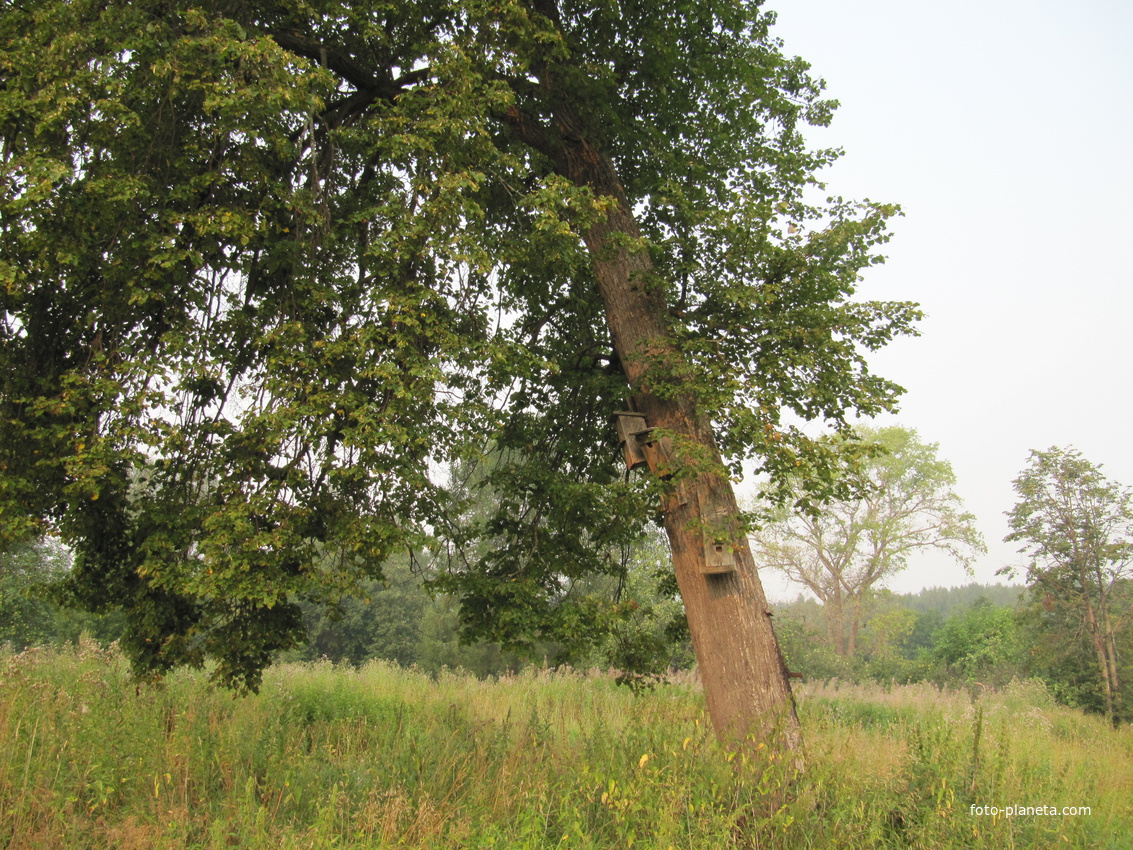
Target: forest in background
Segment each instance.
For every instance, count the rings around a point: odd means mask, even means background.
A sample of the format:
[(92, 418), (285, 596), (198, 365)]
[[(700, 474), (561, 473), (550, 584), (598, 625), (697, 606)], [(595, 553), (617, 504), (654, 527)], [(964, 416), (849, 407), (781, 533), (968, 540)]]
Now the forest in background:
[[(774, 605), (774, 624), (790, 669), (805, 679), (907, 684), (921, 682), (978, 692), (1006, 687), (1012, 680), (1039, 679), (1060, 704), (1104, 714), (1103, 696), (1092, 669), (1088, 636), (1048, 598), (1018, 585), (972, 583), (961, 587), (926, 589), (914, 594), (895, 594), (883, 589), (870, 595), (854, 655), (839, 655), (826, 637), (823, 605), (804, 596)], [(695, 665), (680, 602), (665, 586), (666, 556), (660, 544), (635, 551), (620, 587), (598, 589), (617, 596), (626, 614), (596, 642), (581, 649), (548, 642), (523, 655), (496, 643), (461, 641), (457, 599), (425, 591), (421, 580), (430, 567), (404, 556), (389, 563), (386, 582), (368, 582), (364, 596), (344, 597), (334, 609), (303, 606), (309, 641), (277, 659), (282, 662), (319, 661), (360, 667), (373, 660), (388, 661), (435, 676), (446, 670), (463, 670), (481, 678), (511, 674), (530, 666), (614, 670), (635, 689), (661, 681), (672, 672), (692, 670)], [(7, 551), (0, 561), (0, 642), (15, 650), (77, 643), (84, 633), (103, 645), (111, 644), (122, 632), (121, 614), (93, 615), (62, 606), (48, 588), (69, 569), (68, 553), (52, 543), (42, 543)], [(1120, 659), (1133, 657), (1133, 640), (1127, 632), (1121, 635)], [(1125, 664), (1123, 681), (1133, 674)]]

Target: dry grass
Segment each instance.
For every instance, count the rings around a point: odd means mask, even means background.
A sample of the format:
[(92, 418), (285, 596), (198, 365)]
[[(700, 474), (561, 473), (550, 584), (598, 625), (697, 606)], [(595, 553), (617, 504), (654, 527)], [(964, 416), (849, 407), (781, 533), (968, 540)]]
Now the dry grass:
[[(693, 684), (672, 685), (638, 697), (601, 675), (539, 671), (489, 682), (449, 672), (436, 679), (380, 663), (355, 671), (319, 664), (273, 668), (259, 696), (240, 699), (209, 689), (202, 674), (176, 673), (160, 686), (136, 687), (117, 654), (86, 645), (69, 652), (38, 651), (0, 658), (0, 832), (7, 848), (154, 848), (609, 847), (1133, 847), (1133, 733), (1053, 705), (1045, 691), (1029, 683), (999, 693), (947, 693), (925, 685), (884, 689), (834, 683), (805, 685), (799, 699), (806, 740), (806, 772), (799, 777), (767, 747), (737, 758), (719, 750), (707, 730), (701, 695)], [(970, 805), (1091, 805), (1089, 817), (972, 817)]]

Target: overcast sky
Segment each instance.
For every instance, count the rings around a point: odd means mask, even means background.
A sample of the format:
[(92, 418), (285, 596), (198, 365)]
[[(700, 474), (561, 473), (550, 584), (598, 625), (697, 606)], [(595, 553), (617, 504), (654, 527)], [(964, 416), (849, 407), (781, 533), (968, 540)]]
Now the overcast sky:
[[(810, 132), (814, 145), (844, 148), (845, 157), (826, 174), (828, 190), (846, 197), (900, 203), (906, 216), (895, 224), (887, 265), (867, 271), (861, 297), (919, 301), (928, 315), (919, 338), (899, 341), (871, 360), (878, 372), (908, 389), (900, 415), (882, 420), (915, 428), (956, 469), (959, 492), (987, 540), (990, 553), (976, 564), (976, 581), (993, 582), (998, 567), (1019, 560), (1015, 545), (1001, 542), (1008, 529), (1004, 515), (1016, 501), (1010, 484), (1026, 464), (1029, 450), (1073, 445), (1112, 478), (1133, 486), (1129, 361), (1133, 284), (1128, 255), (1133, 247), (1133, 7), (1131, 0), (1078, 0), (1074, 3), (1039, 0), (769, 0), (786, 53), (803, 57), (841, 103), (831, 128)], [(898, 592), (971, 581), (949, 561), (924, 556), (888, 585)], [(773, 598), (789, 594), (768, 580)]]

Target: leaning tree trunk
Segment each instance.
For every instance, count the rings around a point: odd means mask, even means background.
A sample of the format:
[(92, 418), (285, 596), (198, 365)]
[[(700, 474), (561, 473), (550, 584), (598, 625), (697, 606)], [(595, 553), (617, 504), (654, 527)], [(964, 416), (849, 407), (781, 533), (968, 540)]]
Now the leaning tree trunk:
[[(700, 504), (711, 505), (715, 516), (706, 521), (733, 521), (739, 510), (730, 481), (720, 475), (702, 473), (668, 496), (662, 513), (711, 718), (720, 740), (736, 745), (781, 729), (787, 746), (794, 749), (801, 739), (787, 669), (771, 624), (771, 613), (745, 535), (731, 538), (735, 569), (714, 574), (708, 567)], [(589, 143), (568, 106), (561, 107), (556, 117), (562, 140), (556, 159), (561, 173), (576, 185), (590, 187), (598, 195), (619, 200), (603, 220), (584, 233), (613, 342), (640, 413), (650, 427), (660, 428), (690, 442), (723, 468), (710, 423), (690, 398), (659, 397), (650, 390), (651, 370), (670, 369), (682, 359), (668, 333), (669, 310), (662, 288), (652, 284), (653, 268), (638, 227), (611, 160)]]

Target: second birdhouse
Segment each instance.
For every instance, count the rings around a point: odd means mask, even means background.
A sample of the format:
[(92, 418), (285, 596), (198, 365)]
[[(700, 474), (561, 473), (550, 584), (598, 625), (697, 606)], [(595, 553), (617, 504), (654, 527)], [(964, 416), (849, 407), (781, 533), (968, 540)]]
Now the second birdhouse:
[(638, 444), (652, 472), (662, 479), (668, 479), (676, 469), (673, 460), (672, 440), (668, 437), (657, 437), (654, 429), (649, 429), (637, 435)]
[(715, 492), (703, 475), (697, 482), (697, 498), (700, 510), (701, 529), (705, 562), (701, 572), (708, 574), (720, 574), (733, 572), (736, 568), (735, 544), (738, 536), (736, 526), (735, 517), (721, 505)]

